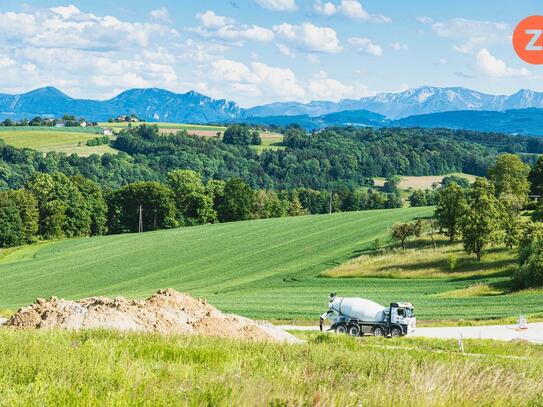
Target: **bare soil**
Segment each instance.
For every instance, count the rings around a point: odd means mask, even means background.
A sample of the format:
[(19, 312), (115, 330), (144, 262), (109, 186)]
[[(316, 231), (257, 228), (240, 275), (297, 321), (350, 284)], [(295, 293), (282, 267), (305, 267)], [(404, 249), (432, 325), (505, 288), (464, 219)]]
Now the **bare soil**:
[(17, 328), (52, 329), (63, 329), (72, 330), (102, 328), (132, 331), (157, 332), (163, 334), (200, 335), (225, 337), (249, 340), (299, 343), (297, 338), (265, 322), (257, 322), (241, 316), (223, 313), (202, 299), (194, 299), (190, 295), (180, 293), (172, 289), (161, 290), (146, 300), (142, 301), (119, 298), (96, 297), (74, 301), (65, 300), (53, 297), (48, 300), (38, 299), (31, 305), (21, 309), (6, 322), (5, 326)]

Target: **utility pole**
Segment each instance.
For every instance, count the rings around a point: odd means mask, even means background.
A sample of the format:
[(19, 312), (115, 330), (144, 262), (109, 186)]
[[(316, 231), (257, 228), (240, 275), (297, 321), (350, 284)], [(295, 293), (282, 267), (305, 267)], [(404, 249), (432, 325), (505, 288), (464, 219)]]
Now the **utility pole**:
[(332, 194), (333, 196), (332, 192), (330, 192), (329, 207), (329, 214), (332, 214)]
[(139, 205), (139, 218), (138, 233), (142, 233), (143, 232), (143, 228), (142, 209), (142, 205)]
[(155, 207), (154, 212), (154, 223), (153, 230), (156, 230), (157, 228), (157, 210)]

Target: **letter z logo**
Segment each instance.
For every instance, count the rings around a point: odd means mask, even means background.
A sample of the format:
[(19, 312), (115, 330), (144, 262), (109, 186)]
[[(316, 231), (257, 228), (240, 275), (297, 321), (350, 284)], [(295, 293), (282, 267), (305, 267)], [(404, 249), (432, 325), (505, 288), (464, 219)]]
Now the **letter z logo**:
[(543, 33), (543, 29), (527, 29), (526, 28), (525, 33), (533, 36), (526, 46), (525, 50), (528, 51), (541, 51), (543, 50), (543, 46), (539, 45), (535, 45), (540, 39)]
[(543, 64), (543, 16), (530, 16), (519, 23), (513, 35), (513, 45), (516, 52), (519, 57), (526, 62), (532, 64)]

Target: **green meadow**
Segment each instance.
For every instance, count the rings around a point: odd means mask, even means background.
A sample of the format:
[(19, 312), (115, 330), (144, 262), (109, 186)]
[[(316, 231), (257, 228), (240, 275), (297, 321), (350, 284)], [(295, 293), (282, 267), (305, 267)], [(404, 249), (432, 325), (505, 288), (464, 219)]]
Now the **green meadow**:
[(336, 292), (340, 295), (365, 297), (385, 304), (394, 301), (409, 301), (415, 303), (418, 318), (429, 321), (489, 319), (539, 313), (543, 312), (543, 296), (537, 290), (516, 293), (479, 291), (471, 292), (473, 286), (500, 287), (507, 283), (514, 266), (513, 253), (496, 252), (479, 265), (472, 259), (463, 257), (457, 248), (451, 248), (459, 259), (458, 269), (451, 273), (444, 269), (449, 252), (434, 260), (431, 256), (414, 261), (411, 254), (406, 255), (406, 270), (396, 270), (390, 265), (405, 254), (390, 254), (396, 258), (381, 260), (388, 272), (380, 275), (375, 260), (365, 276), (363, 270), (351, 275), (340, 274), (341, 268), (358, 261), (359, 256), (374, 256), (366, 253), (376, 238), (386, 243), (389, 227), (395, 223), (432, 215), (433, 208), (404, 208), (404, 209), (343, 213), (228, 223), (145, 233), (67, 240), (8, 250), (0, 253), (0, 308), (13, 309), (34, 301), (36, 297), (58, 296), (73, 299), (97, 295), (122, 295), (133, 298), (143, 298), (160, 288), (169, 287), (203, 297), (221, 309), (255, 318), (274, 320), (315, 320), (325, 310), (329, 293)]

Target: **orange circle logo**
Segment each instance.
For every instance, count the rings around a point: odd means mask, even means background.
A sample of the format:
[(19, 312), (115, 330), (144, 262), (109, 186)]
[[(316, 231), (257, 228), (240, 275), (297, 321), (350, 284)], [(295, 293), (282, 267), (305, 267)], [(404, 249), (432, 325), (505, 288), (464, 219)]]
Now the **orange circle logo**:
[(514, 48), (519, 57), (526, 62), (532, 64), (543, 64), (543, 16), (530, 16), (519, 23), (514, 32), (513, 37), (513, 42)]

